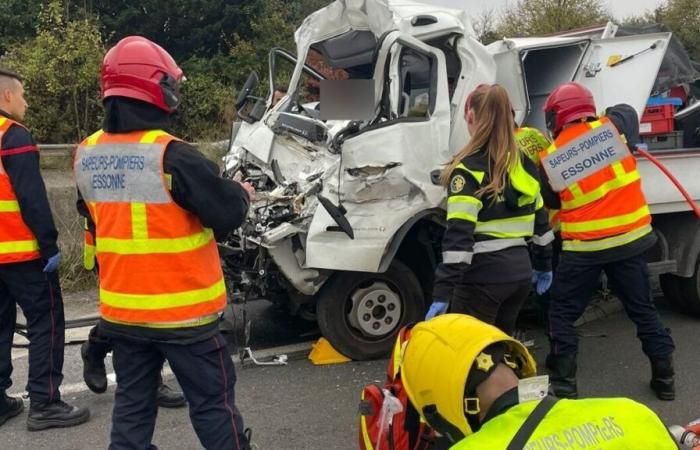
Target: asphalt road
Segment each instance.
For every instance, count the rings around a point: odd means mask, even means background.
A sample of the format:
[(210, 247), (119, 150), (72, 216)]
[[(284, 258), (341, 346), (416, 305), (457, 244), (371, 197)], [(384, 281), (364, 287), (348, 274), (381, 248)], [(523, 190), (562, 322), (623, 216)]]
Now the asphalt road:
[[(259, 367), (246, 363), (244, 367), (237, 363), (237, 403), (249, 426), (254, 430), (254, 441), (262, 449), (319, 449), (348, 450), (357, 448), (357, 407), (361, 388), (365, 383), (382, 381), (387, 361), (355, 362), (331, 366), (315, 367), (305, 359), (305, 352), (297, 352), (287, 366)], [(678, 347), (676, 352), (678, 393), (675, 402), (660, 402), (648, 389), (649, 368), (635, 335), (634, 327), (621, 312), (580, 327), (581, 341), (579, 388), (582, 396), (627, 396), (647, 404), (669, 424), (687, 422), (700, 416), (700, 390), (697, 385), (700, 362), (698, 355), (700, 320), (664, 308), (662, 314), (666, 325), (671, 328)], [(26, 431), (24, 414), (6, 423), (0, 430), (0, 450), (37, 450), (41, 449), (74, 450), (107, 448), (114, 386), (104, 395), (91, 394), (81, 383), (81, 364), (77, 345), (66, 347), (64, 397), (67, 401), (91, 407), (92, 421), (79, 427), (30, 433)], [(254, 322), (251, 342), (254, 348), (307, 341), (315, 336), (313, 326), (289, 320), (263, 302), (249, 306)], [(197, 449), (201, 447), (190, 425), (186, 409), (168, 410), (160, 409), (154, 442), (161, 449)], [(17, 350), (14, 355), (16, 385), (11, 391), (16, 394), (21, 392), (26, 375), (26, 356), (22, 350)], [(535, 328), (527, 331), (527, 338), (535, 341), (534, 353), (537, 360), (543, 361), (547, 346), (541, 330)], [(86, 330), (77, 330), (72, 337), (77, 338)], [(173, 381), (172, 375), (165, 378)]]

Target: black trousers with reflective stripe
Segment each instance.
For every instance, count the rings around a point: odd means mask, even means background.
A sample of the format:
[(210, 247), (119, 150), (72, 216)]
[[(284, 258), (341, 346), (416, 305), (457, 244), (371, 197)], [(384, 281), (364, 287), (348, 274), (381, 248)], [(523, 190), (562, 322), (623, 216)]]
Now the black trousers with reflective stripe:
[(27, 320), (29, 345), (29, 370), (26, 388), (29, 394), (31, 402), (38, 404), (50, 402), (60, 399), (59, 387), (63, 379), (62, 371), (64, 358), (64, 338), (65, 324), (62, 298), (57, 273), (43, 273), (43, 264), (41, 259), (27, 262), (11, 264), (0, 264), (0, 391), (6, 390), (12, 385), (11, 376), (13, 370), (11, 357), (11, 353), (16, 317), (16, 305), (20, 306)]
[(110, 450), (143, 450), (156, 448), (151, 444), (158, 408), (156, 398), (160, 372), (164, 361), (168, 361), (188, 401), (190, 418), (201, 444), (208, 450), (248, 450), (249, 446), (245, 437), (243, 419), (235, 405), (234, 387), (236, 378), (233, 362), (227, 350), (224, 338), (220, 333), (201, 342), (185, 345), (127, 340), (113, 337), (113, 365), (118, 380), (113, 411)]
[(628, 316), (636, 324), (638, 337), (642, 343), (643, 352), (651, 358), (668, 356), (674, 351), (674, 344), (669, 331), (663, 325), (651, 295), (646, 258), (644, 253), (619, 261), (602, 264), (583, 265), (571, 261), (566, 252), (562, 252), (556, 270), (551, 292), (551, 298), (549, 308), (549, 332), (551, 353), (557, 355), (570, 355), (578, 353), (578, 338), (574, 324), (584, 312), (598, 284), (601, 271), (605, 272), (612, 290), (620, 299)]

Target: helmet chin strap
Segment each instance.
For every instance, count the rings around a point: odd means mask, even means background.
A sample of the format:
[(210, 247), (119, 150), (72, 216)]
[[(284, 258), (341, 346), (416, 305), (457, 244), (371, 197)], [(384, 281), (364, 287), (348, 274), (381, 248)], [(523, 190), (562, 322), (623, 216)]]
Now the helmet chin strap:
[(172, 110), (176, 110), (180, 103), (180, 100), (178, 90), (178, 82), (173, 77), (168, 74), (164, 74), (164, 75), (159, 84), (160, 84), (165, 104)]

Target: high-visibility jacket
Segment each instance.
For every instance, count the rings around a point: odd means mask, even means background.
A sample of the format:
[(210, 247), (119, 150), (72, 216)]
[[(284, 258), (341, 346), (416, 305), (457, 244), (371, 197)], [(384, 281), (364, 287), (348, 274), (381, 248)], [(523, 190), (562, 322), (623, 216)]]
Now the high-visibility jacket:
[[(640, 175), (637, 170), (636, 159), (632, 154), (624, 158), (606, 166), (594, 173), (569, 185), (559, 193), (561, 204), (559, 215), (560, 227), (564, 250), (582, 252), (600, 251), (625, 245), (643, 237), (652, 231), (650, 211), (642, 190)], [(564, 129), (549, 148), (540, 154), (541, 161), (560, 148), (605, 124), (611, 123), (607, 117), (601, 117), (599, 120), (579, 123)]]
[[(40, 258), (39, 246), (36, 237), (23, 220), (16, 195), (10, 179), (4, 168), (0, 157), (0, 264), (24, 262)], [(4, 135), (12, 125), (23, 126), (10, 119), (0, 116), (0, 146)]]
[(170, 194), (170, 178), (163, 170), (163, 158), (168, 144), (177, 138), (159, 130), (116, 134), (99, 131), (81, 143), (76, 152), (74, 163), (76, 182), (95, 224), (95, 247), (100, 279), (100, 310), (103, 319), (118, 324), (154, 328), (177, 328), (199, 326), (215, 322), (226, 303), (226, 291), (213, 231), (204, 227), (198, 218), (175, 203)]
[[(510, 205), (502, 198), (496, 200), (479, 198), (475, 193), (485, 182), (487, 167), (474, 164), (467, 166), (464, 162), (457, 165), (450, 182), (447, 204), (448, 238), (450, 233), (455, 235), (454, 246), (449, 239), (443, 239), (443, 263), (470, 263), (474, 254), (494, 252), (508, 248), (526, 245), (526, 239), (532, 239), (537, 246), (547, 246), (553, 241), (554, 235), (548, 227), (537, 173), (529, 173), (521, 162), (509, 169), (508, 178), (514, 192), (518, 197), (514, 205)], [(462, 236), (473, 234), (475, 243), (465, 239)], [(539, 221), (535, 220), (537, 214), (546, 218)]]
[[(646, 406), (625, 398), (615, 398), (601, 399), (594, 398), (577, 400), (559, 400), (537, 427), (525, 446), (523, 450), (569, 449), (594, 450), (652, 449), (657, 450), (674, 450), (678, 448), (661, 420)], [(450, 450), (493, 449), (506, 449), (517, 432), (539, 402), (531, 401), (517, 405), (485, 422), (477, 432), (468, 436), (452, 446)]]
[[(516, 143), (520, 148), (536, 166), (540, 166), (540, 152), (547, 150), (551, 143), (538, 129), (530, 127), (521, 127), (516, 129), (514, 135)], [(549, 223), (553, 230), (559, 230), (559, 222), (558, 218), (559, 210), (553, 209), (548, 209)]]
[(539, 154), (548, 148), (550, 144), (549, 140), (536, 128), (528, 127), (521, 127), (516, 129), (514, 135), (516, 143), (519, 147), (528, 157), (532, 161), (539, 166), (540, 163)]

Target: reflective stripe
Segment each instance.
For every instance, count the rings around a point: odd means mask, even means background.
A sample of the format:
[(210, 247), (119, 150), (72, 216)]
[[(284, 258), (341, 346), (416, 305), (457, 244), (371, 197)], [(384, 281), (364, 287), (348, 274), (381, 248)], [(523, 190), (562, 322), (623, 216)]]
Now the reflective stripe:
[(164, 239), (154, 239), (138, 240), (101, 237), (95, 241), (98, 253), (114, 253), (122, 255), (138, 255), (166, 253), (180, 253), (195, 250), (208, 244), (213, 241), (214, 237), (212, 229), (205, 229), (203, 232), (182, 238)]
[(140, 143), (149, 144), (155, 143), (155, 141), (159, 138), (163, 136), (167, 136), (169, 134), (162, 130), (152, 130), (145, 133), (140, 140)]
[(143, 240), (148, 239), (148, 228), (146, 210), (146, 203), (136, 203), (131, 203), (131, 215), (132, 235), (134, 240)]
[(19, 204), (17, 201), (12, 200), (9, 200), (5, 201), (0, 201), (0, 212), (18, 212), (20, 211)]
[(101, 303), (117, 308), (133, 310), (159, 310), (194, 305), (213, 300), (227, 292), (223, 278), (217, 283), (210, 287), (202, 289), (183, 292), (159, 294), (128, 294), (111, 292), (101, 288), (100, 291), (100, 299)]
[(554, 232), (551, 230), (540, 236), (536, 235), (533, 235), (532, 240), (533, 244), (540, 246), (546, 246), (553, 242), (555, 238)]
[(493, 220), (485, 222), (477, 222), (474, 234), (487, 234), (495, 237), (504, 238), (520, 237), (525, 236), (530, 237), (533, 233), (534, 227), (535, 214), (505, 219)]
[(187, 328), (206, 325), (216, 321), (220, 318), (218, 314), (212, 314), (193, 320), (170, 322), (150, 323), (140, 322), (136, 323), (117, 320), (106, 316), (102, 315), (102, 319), (112, 323), (124, 325), (155, 329), (174, 328)]
[(104, 130), (99, 130), (85, 140), (85, 145), (91, 146), (89, 145), (96, 145), (100, 137), (104, 134)]
[(479, 184), (483, 181), (485, 174), (485, 172), (472, 170), (467, 168), (464, 164), (461, 163), (456, 166), (457, 170), (458, 169), (464, 170), (470, 174), (476, 179)]
[(95, 269), (95, 248), (93, 245), (85, 244), (83, 254), (83, 267), (89, 271)]
[(541, 194), (538, 194), (535, 205), (535, 210), (538, 210), (544, 207), (544, 202), (543, 198)]
[[(365, 450), (374, 450), (374, 447), (370, 438), (369, 435), (366, 416), (361, 414), (360, 418), (361, 422), (361, 431)], [(365, 394), (364, 389), (361, 394), (361, 401), (365, 401)]]
[(447, 251), (442, 253), (443, 264), (450, 264), (465, 263), (470, 264), (472, 260), (473, 256), (473, 252), (459, 251)]
[(467, 220), (476, 223), (478, 214), (482, 207), (482, 202), (476, 198), (471, 196), (452, 196), (448, 198), (447, 213), (447, 220), (456, 219)]
[(485, 241), (477, 242), (474, 245), (474, 253), (486, 253), (498, 251), (513, 247), (521, 246), (525, 246), (527, 245), (525, 240), (521, 238), (517, 238), (513, 239), (497, 239)]
[(602, 198), (610, 192), (614, 190), (628, 185), (640, 179), (640, 173), (636, 170), (631, 171), (633, 172), (626, 173), (618, 178), (605, 182), (595, 189), (585, 194), (577, 192), (571, 191), (574, 195), (574, 199), (568, 201), (562, 200), (562, 208), (567, 209), (575, 209)]
[(34, 240), (28, 240), (24, 241), (16, 241), (0, 242), (0, 254), (6, 254), (19, 253), (30, 252), (39, 250), (38, 241)]
[(563, 240), (563, 250), (568, 251), (590, 252), (604, 250), (624, 245), (634, 241), (652, 232), (652, 228), (650, 224), (643, 227), (624, 234), (615, 236), (608, 238), (592, 241), (568, 240)]
[(644, 205), (643, 207), (631, 213), (608, 218), (579, 222), (561, 222), (561, 228), (562, 232), (567, 233), (601, 231), (605, 229), (632, 224), (651, 214), (648, 205)]

